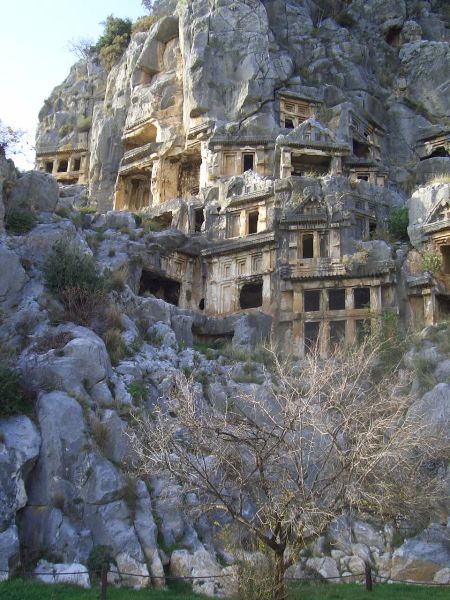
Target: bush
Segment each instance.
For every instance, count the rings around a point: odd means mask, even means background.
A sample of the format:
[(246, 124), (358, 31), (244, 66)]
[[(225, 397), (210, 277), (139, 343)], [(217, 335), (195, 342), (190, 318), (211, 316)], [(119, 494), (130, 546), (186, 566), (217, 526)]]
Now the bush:
[(34, 228), (37, 222), (35, 215), (31, 211), (24, 209), (15, 209), (7, 212), (5, 224), (7, 231), (15, 235), (20, 235), (28, 232)]
[(442, 269), (443, 263), (442, 255), (438, 253), (431, 251), (426, 251), (422, 256), (422, 266), (423, 270), (435, 275)]
[(392, 209), (388, 221), (388, 225), (389, 231), (395, 240), (404, 241), (409, 241), (409, 238), (407, 230), (409, 219), (408, 209), (405, 205), (404, 207)]
[(105, 290), (105, 284), (104, 277), (99, 274), (94, 258), (85, 254), (78, 248), (63, 241), (59, 241), (55, 245), (46, 262), (43, 270), (45, 282), (48, 288), (59, 297), (63, 304), (69, 319), (82, 324), (86, 324), (90, 322), (104, 302)]
[(95, 46), (105, 67), (110, 70), (117, 60), (121, 57), (129, 42), (131, 34), (132, 23), (130, 19), (125, 19), (117, 18), (110, 14), (104, 23), (105, 28), (103, 33)]
[(114, 366), (118, 364), (126, 355), (127, 351), (126, 345), (121, 334), (120, 329), (115, 328), (111, 328), (106, 330), (102, 336), (109, 354), (111, 362)]
[(98, 582), (101, 574), (102, 565), (107, 564), (109, 568), (113, 565), (118, 566), (113, 556), (113, 550), (111, 546), (99, 545), (93, 548), (90, 553), (87, 562), (87, 566), (91, 580), (94, 582)]
[(93, 257), (82, 252), (80, 248), (61, 240), (55, 244), (44, 266), (43, 271), (46, 285), (52, 292), (59, 295), (65, 290), (78, 287), (93, 292), (99, 291), (104, 289), (104, 279), (99, 273)]
[(141, 16), (143, 17), (138, 18), (132, 26), (132, 33), (143, 32), (148, 31), (153, 24), (157, 21), (157, 17), (154, 15)]
[(60, 138), (63, 138), (74, 130), (73, 126), (71, 123), (67, 123), (60, 128), (58, 133)]
[(19, 375), (8, 367), (7, 363), (0, 362), (0, 418), (5, 418), (17, 414), (29, 412), (30, 408), (29, 399), (26, 398), (22, 391)]
[(77, 128), (79, 132), (86, 132), (90, 130), (92, 125), (92, 118), (90, 117), (80, 117), (77, 122)]

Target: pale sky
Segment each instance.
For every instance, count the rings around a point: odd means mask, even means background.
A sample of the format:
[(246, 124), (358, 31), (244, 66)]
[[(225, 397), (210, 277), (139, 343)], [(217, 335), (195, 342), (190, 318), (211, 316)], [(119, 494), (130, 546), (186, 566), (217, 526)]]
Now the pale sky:
[(26, 154), (17, 154), (12, 157), (19, 168), (28, 169), (34, 167), (34, 140), (38, 114), (45, 98), (49, 96), (53, 88), (65, 79), (71, 65), (78, 59), (66, 49), (68, 41), (74, 38), (92, 38), (96, 41), (104, 29), (100, 24), (110, 14), (119, 17), (128, 17), (134, 20), (145, 13), (140, 0), (0, 0), (0, 118), (5, 124), (28, 131)]

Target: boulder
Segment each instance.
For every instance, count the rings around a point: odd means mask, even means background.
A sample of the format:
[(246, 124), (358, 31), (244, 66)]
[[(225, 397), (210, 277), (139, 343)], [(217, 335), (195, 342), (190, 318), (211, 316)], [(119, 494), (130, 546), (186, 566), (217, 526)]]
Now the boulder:
[(306, 566), (311, 569), (317, 572), (324, 578), (333, 578), (330, 580), (337, 582), (339, 578), (340, 574), (336, 564), (336, 561), (330, 557), (324, 557), (322, 558), (311, 558), (306, 561)]
[(51, 563), (44, 560), (40, 560), (37, 565), (33, 573), (34, 577), (44, 583), (51, 584), (62, 584), (60, 583), (76, 585), (85, 588), (90, 588), (90, 583), (88, 571), (84, 565), (77, 563)]
[(19, 256), (4, 245), (0, 243), (0, 263), (2, 267), (0, 273), (0, 308), (4, 310), (10, 308), (19, 303), (22, 291), (28, 278), (19, 260)]
[(71, 394), (78, 394), (86, 398), (86, 389), (90, 389), (100, 382), (105, 382), (111, 373), (111, 363), (103, 340), (92, 331), (84, 327), (69, 324), (59, 327), (52, 333), (56, 334), (65, 333), (72, 338), (61, 348), (56, 351), (50, 350), (43, 354), (35, 354), (30, 350), (21, 356), (19, 363), (22, 371), (27, 378), (30, 386), (37, 390), (63, 390)]
[(12, 190), (7, 202), (7, 209), (22, 208), (29, 209), (37, 212), (54, 211), (58, 202), (59, 192), (57, 181), (50, 175), (46, 173), (35, 171), (30, 171), (21, 175), (17, 180), (16, 184)]
[(136, 228), (136, 221), (134, 217), (130, 212), (124, 211), (108, 211), (106, 214), (106, 228), (117, 229), (127, 228), (132, 230)]
[(435, 575), (450, 564), (450, 543), (449, 528), (434, 524), (426, 529), (419, 535), (405, 541), (394, 553), (392, 557), (392, 565), (391, 576), (392, 580), (408, 580), (422, 582), (432, 581)]
[(434, 435), (441, 435), (450, 440), (450, 384), (446, 383), (439, 383), (433, 389), (428, 392), (420, 399), (414, 402), (409, 411), (410, 415), (415, 418), (419, 418), (422, 422), (430, 431)]
[(19, 567), (20, 561), (20, 546), (17, 526), (14, 524), (4, 531), (0, 531), (0, 582), (8, 579), (15, 568)]

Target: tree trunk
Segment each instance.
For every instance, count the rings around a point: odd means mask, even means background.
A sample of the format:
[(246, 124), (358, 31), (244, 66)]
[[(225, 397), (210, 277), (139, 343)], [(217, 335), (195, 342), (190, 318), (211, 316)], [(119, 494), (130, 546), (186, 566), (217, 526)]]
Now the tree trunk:
[(275, 552), (274, 565), (274, 576), (273, 599), (276, 600), (286, 600), (286, 592), (284, 578), (285, 569), (284, 554), (284, 549), (283, 552)]

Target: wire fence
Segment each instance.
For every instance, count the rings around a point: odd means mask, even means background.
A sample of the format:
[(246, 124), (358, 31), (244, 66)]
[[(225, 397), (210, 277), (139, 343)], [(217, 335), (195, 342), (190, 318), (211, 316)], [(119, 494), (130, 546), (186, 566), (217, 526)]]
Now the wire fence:
[[(87, 569), (83, 571), (74, 571), (60, 572), (55, 569), (44, 571), (31, 571), (19, 570), (16, 574), (24, 579), (32, 579), (37, 577), (52, 578), (48, 583), (58, 583), (58, 577), (88, 576), (90, 582), (93, 575), (100, 581), (100, 600), (107, 600), (107, 594), (108, 586), (113, 584), (107, 576), (111, 574), (121, 580), (125, 578), (136, 578), (145, 579), (155, 582), (162, 580), (163, 584), (170, 582), (179, 582), (194, 583), (198, 581), (218, 580), (231, 577), (237, 578), (236, 573), (225, 573), (213, 575), (192, 575), (188, 576), (144, 574), (140, 573), (124, 572), (116, 568), (111, 570), (109, 563), (103, 563), (101, 570), (91, 571)], [(359, 583), (364, 583), (367, 590), (372, 592), (372, 585), (379, 583), (396, 583), (412, 585), (435, 587), (450, 587), (450, 583), (442, 583), (434, 581), (421, 581), (394, 579), (379, 574), (373, 571), (372, 566), (366, 563), (365, 571), (361, 573), (333, 576), (324, 576), (318, 572), (319, 578), (315, 579), (304, 577), (292, 577), (288, 576), (284, 578), (286, 582), (302, 584), (321, 583), (329, 581), (345, 581), (350, 579)], [(10, 575), (10, 571), (0, 569), (0, 574)], [(74, 583), (69, 581), (60, 581), (60, 583)]]

